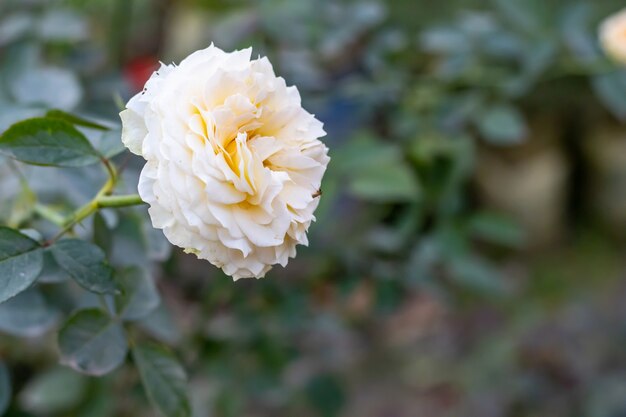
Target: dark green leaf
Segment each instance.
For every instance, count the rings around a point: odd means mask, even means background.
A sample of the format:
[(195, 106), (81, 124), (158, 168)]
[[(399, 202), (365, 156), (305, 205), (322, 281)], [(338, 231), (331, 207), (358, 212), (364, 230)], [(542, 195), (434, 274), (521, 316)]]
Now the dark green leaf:
[(116, 291), (116, 286), (113, 276), (113, 269), (106, 263), (104, 253), (100, 248), (88, 242), (77, 239), (65, 239), (56, 243), (51, 247), (52, 253), (58, 265), (68, 273), (75, 281), (88, 290), (97, 293), (112, 293)]
[(0, 227), (0, 303), (3, 302), (25, 290), (34, 282), (41, 272), (43, 265), (43, 252), (38, 243), (26, 236), (12, 229), (4, 227)]
[(14, 124), (0, 136), (0, 152), (8, 155), (23, 162), (37, 165), (52, 166), (75, 167), (93, 164), (100, 161), (100, 156), (83, 135), (69, 123), (62, 120), (50, 118), (32, 118)]
[(175, 323), (171, 314), (167, 309), (164, 303), (162, 301), (157, 308), (147, 316), (136, 323), (145, 331), (153, 337), (165, 343), (174, 344), (180, 340), (181, 336), (180, 328)]
[(42, 335), (52, 327), (57, 321), (59, 317), (59, 313), (48, 305), (41, 293), (34, 289), (29, 289), (0, 305), (0, 331), (23, 337), (33, 337)]
[(115, 411), (119, 409), (119, 401), (111, 401), (111, 386), (107, 382), (101, 384), (99, 380), (98, 383), (92, 385), (93, 389), (89, 393), (89, 401), (82, 403), (74, 417), (110, 417), (118, 415)]
[(100, 130), (109, 130), (109, 127), (99, 123), (92, 121), (86, 119), (64, 111), (56, 109), (52, 109), (47, 112), (45, 116), (49, 118), (57, 119), (65, 121), (71, 124), (88, 128)]
[(106, 254), (110, 254), (112, 247), (112, 234), (108, 227), (104, 218), (100, 212), (97, 212), (93, 217), (93, 240)]
[(145, 317), (158, 307), (160, 301), (160, 297), (152, 279), (147, 270), (137, 267), (131, 267), (120, 272), (118, 276), (118, 280), (121, 286), (121, 293), (115, 298), (116, 309), (119, 316), (124, 319), (129, 320), (137, 320)]
[(133, 349), (133, 357), (139, 371), (143, 385), (148, 397), (153, 405), (160, 410), (165, 417), (185, 417), (190, 415), (190, 408), (186, 392), (186, 376), (184, 370), (173, 355), (163, 347), (150, 345), (148, 346), (138, 346)]
[(66, 281), (69, 277), (68, 273), (60, 267), (52, 255), (51, 251), (47, 250), (48, 251), (44, 251), (43, 260), (43, 269), (40, 275), (37, 280), (37, 282), (44, 283), (58, 283)]
[(9, 406), (12, 394), (12, 390), (10, 376), (8, 370), (4, 364), (4, 363), (0, 361), (0, 415), (3, 415)]
[(114, 229), (112, 251), (110, 260), (116, 265), (125, 266), (134, 266), (136, 265), (147, 266), (150, 262), (147, 256), (148, 248), (146, 241), (146, 235), (144, 231), (144, 219), (134, 213), (121, 216), (118, 223)]
[(38, 415), (47, 415), (61, 413), (67, 416), (67, 412), (78, 405), (85, 395), (87, 386), (85, 378), (75, 372), (65, 368), (58, 367), (37, 376), (34, 380), (29, 382), (20, 395), (20, 402), (24, 408)]
[(117, 367), (124, 361), (128, 348), (124, 332), (120, 323), (115, 321), (100, 309), (93, 308), (78, 311), (70, 317), (60, 330), (58, 341), (62, 363), (69, 366), (78, 371), (91, 375), (104, 375)]

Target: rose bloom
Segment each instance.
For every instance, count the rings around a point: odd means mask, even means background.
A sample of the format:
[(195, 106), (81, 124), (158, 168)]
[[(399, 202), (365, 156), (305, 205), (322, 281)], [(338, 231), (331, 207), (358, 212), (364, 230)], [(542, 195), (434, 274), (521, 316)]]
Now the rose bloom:
[(615, 60), (626, 65), (626, 9), (623, 9), (604, 20), (600, 27), (599, 33), (600, 43), (606, 54)]
[(250, 59), (251, 49), (227, 53), (212, 45), (190, 55), (178, 65), (162, 65), (148, 80), (143, 91), (131, 98), (125, 110), (120, 113), (123, 125), (122, 140), (129, 149), (146, 160), (138, 185), (140, 197), (150, 205), (149, 212), (154, 227), (162, 229), (170, 242), (221, 268), (235, 279), (247, 277), (263, 277), (274, 264), (286, 265), (289, 258), (295, 256), (297, 244), (308, 244), (307, 233), (319, 201), (320, 184), (329, 160), (327, 147), (317, 138), (325, 135), (322, 123), (301, 107), (301, 99), (296, 87), (287, 86), (284, 79), (276, 76), (267, 58)]

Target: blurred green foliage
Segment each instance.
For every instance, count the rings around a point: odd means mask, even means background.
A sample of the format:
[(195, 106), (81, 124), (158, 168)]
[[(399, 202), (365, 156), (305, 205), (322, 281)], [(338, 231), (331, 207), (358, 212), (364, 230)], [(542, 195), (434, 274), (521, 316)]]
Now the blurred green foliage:
[[(626, 356), (621, 345), (625, 335), (623, 244), (599, 226), (610, 219), (608, 230), (619, 236), (626, 224), (603, 214), (626, 206), (595, 207), (587, 190), (612, 192), (606, 200), (612, 205), (626, 186), (623, 160), (601, 159), (608, 173), (591, 173), (586, 147), (605, 127), (621, 131), (626, 112), (626, 73), (605, 58), (597, 44), (597, 23), (623, 5), (618, 0), (369, 1), (297, 0), (3, 0), (0, 4), (0, 132), (20, 128), (19, 120), (46, 116), (69, 125), (67, 140), (85, 135), (87, 160), (92, 148), (124, 167), (120, 188), (133, 193), (141, 165), (120, 148), (117, 110), (157, 60), (176, 61), (213, 41), (224, 50), (252, 46), (255, 54), (269, 55), (278, 73), (300, 89), (304, 102), (325, 124), (332, 159), (308, 249), (300, 247), (298, 257), (263, 280), (232, 282), (213, 267), (171, 249), (159, 231), (152, 229), (144, 209), (105, 210), (75, 229), (76, 237), (99, 247), (90, 268), (106, 257), (123, 292), (101, 298), (78, 287), (54, 250), (41, 251), (41, 274), (35, 274), (37, 285), (0, 305), (0, 413), (9, 416), (154, 416), (147, 397), (166, 415), (187, 415), (186, 395), (194, 417), (269, 416), (569, 416), (616, 417), (626, 411)], [(26, 165), (0, 156), (0, 224), (22, 230), (21, 241), (49, 239), (58, 231), (45, 207), (67, 214), (87, 201), (106, 179), (105, 171), (50, 161), (68, 167), (48, 168)], [(120, 366), (130, 348), (137, 367)], [(607, 140), (619, 150), (625, 133), (618, 133)], [(57, 364), (92, 374), (112, 373), (96, 380)], [(102, 313), (103, 308), (121, 313), (119, 323)], [(107, 344), (85, 344), (94, 335), (102, 335)], [(175, 352), (190, 378), (185, 389), (184, 373), (171, 352)], [(154, 347), (153, 340), (172, 348)], [(4, 258), (0, 240), (0, 269)]]

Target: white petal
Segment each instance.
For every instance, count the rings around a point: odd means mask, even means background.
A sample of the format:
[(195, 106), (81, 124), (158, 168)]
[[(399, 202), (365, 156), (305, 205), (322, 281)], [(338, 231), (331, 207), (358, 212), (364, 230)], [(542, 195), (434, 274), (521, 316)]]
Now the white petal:
[(130, 109), (127, 109), (120, 112), (120, 117), (122, 121), (122, 141), (127, 148), (132, 152), (138, 155), (141, 155), (142, 145), (145, 138), (148, 133), (143, 119), (134, 111)]

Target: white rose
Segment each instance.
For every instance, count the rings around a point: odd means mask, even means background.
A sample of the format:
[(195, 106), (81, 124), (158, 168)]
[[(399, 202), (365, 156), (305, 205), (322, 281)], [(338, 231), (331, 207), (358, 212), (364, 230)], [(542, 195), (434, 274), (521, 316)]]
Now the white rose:
[(599, 35), (601, 45), (607, 55), (619, 62), (626, 64), (626, 9), (624, 9), (606, 18), (600, 26)]
[(318, 204), (320, 184), (329, 160), (327, 147), (317, 138), (325, 135), (322, 123), (302, 108), (297, 87), (287, 87), (284, 79), (276, 76), (267, 58), (250, 60), (251, 49), (227, 53), (212, 45), (190, 55), (178, 65), (162, 65), (147, 82), (143, 91), (132, 98), (120, 115), (123, 123), (122, 141), (130, 150), (146, 159), (138, 187), (141, 198), (150, 205), (149, 212), (154, 227), (162, 229), (169, 241), (221, 268), (235, 279), (247, 277), (262, 277), (275, 264), (286, 265), (289, 257), (295, 257), (297, 244), (308, 244), (306, 233)]

